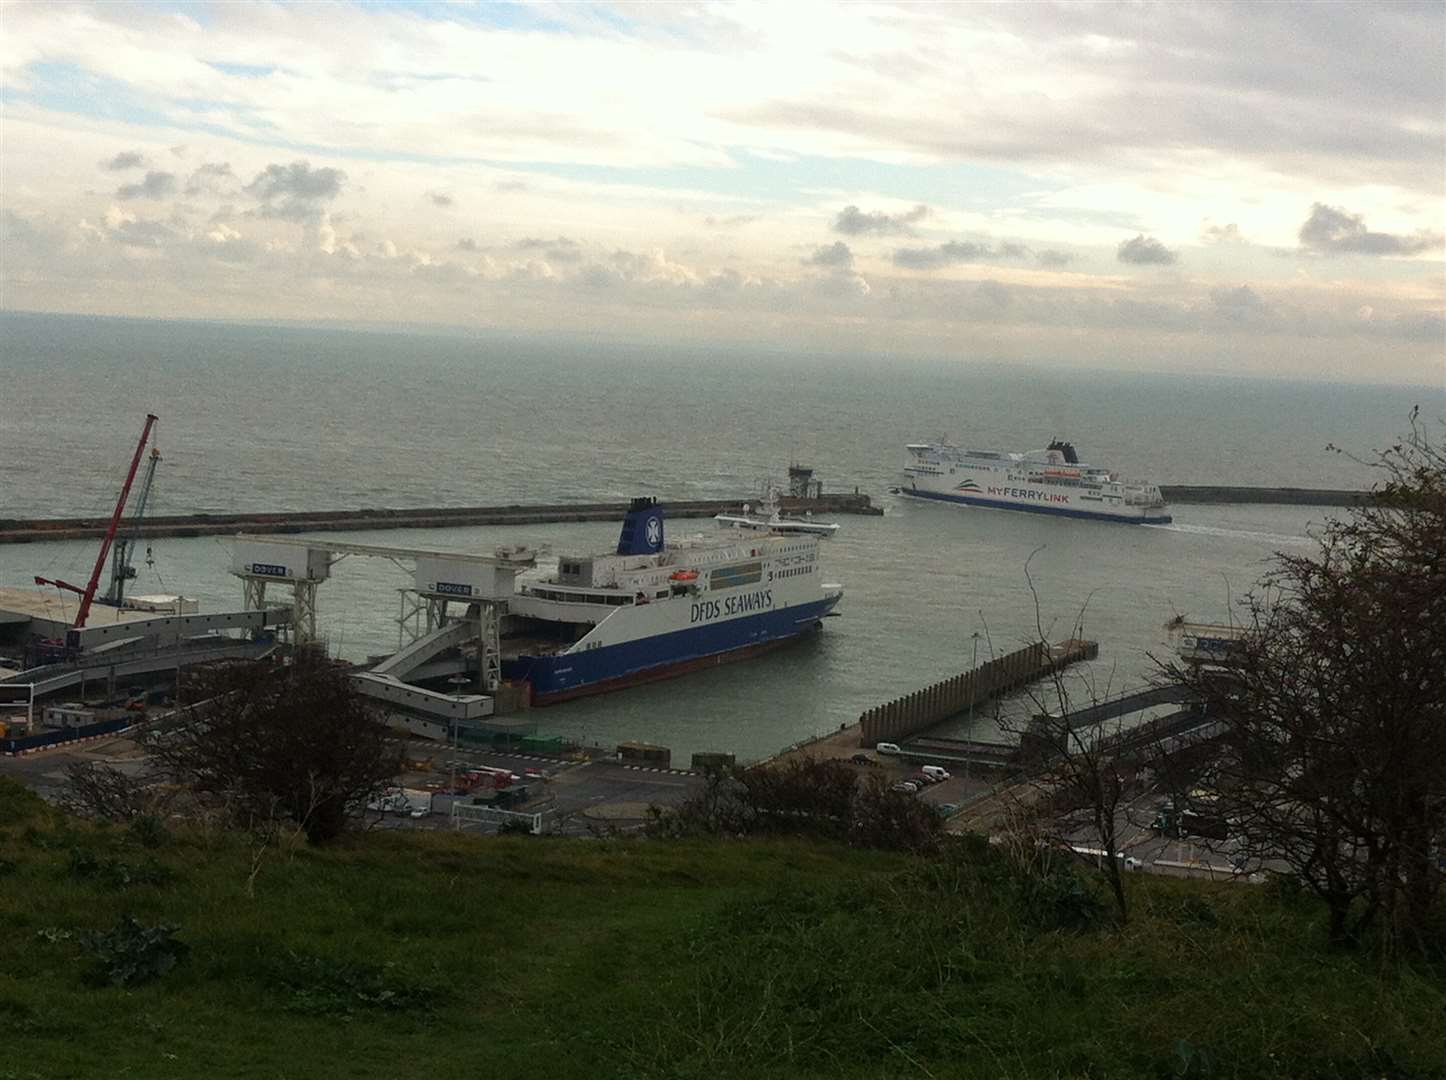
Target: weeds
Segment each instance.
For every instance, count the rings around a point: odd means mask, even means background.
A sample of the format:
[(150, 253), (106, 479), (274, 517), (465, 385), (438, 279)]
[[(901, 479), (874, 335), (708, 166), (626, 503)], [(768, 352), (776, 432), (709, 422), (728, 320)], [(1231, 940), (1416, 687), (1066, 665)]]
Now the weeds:
[(135, 885), (147, 885), (152, 886), (168, 884), (174, 880), (175, 874), (170, 868), (151, 859), (140, 865), (132, 865), (116, 858), (99, 856), (85, 849), (72, 849), (68, 865), (68, 873), (73, 878), (92, 881), (112, 889), (119, 889)]
[(86, 981), (91, 985), (133, 986), (160, 977), (169, 971), (187, 955), (190, 947), (173, 937), (179, 927), (169, 924), (145, 926), (130, 916), (123, 916), (110, 931), (94, 931), (77, 934), (75, 938), (96, 960), (86, 974)]
[(393, 963), (381, 966), (338, 960), (322, 956), (288, 953), (286, 959), (272, 966), (268, 982), (287, 995), (285, 1005), (287, 1011), (314, 1016), (348, 1017), (365, 1010), (424, 1012), (429, 1010), (432, 989), (400, 974)]

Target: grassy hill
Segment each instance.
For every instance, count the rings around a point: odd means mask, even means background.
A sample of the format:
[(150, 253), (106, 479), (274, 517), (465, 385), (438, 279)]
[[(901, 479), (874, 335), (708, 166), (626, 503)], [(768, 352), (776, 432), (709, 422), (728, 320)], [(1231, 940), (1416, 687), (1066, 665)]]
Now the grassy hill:
[[(1026, 881), (995, 852), (970, 844), (931, 860), (796, 841), (596, 841), (374, 832), (322, 850), (292, 847), (262, 855), (237, 834), (100, 827), (64, 818), (3, 779), (0, 786), (0, 1080), (71, 1077), (589, 1077), (1432, 1077), (1446, 1075), (1446, 986), (1440, 969), (1326, 951), (1315, 907), (1271, 889), (1132, 878), (1135, 919), (1116, 931), (1069, 875)], [(133, 986), (108, 985), (85, 932), (108, 932), (127, 914), (143, 927), (171, 923), (188, 952), (162, 976)]]

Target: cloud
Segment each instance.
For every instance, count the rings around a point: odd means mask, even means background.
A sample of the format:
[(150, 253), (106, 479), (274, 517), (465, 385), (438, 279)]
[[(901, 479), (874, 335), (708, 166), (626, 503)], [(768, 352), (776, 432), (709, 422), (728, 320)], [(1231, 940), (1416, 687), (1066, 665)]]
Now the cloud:
[(1158, 240), (1141, 234), (1129, 240), (1121, 242), (1117, 250), (1117, 258), (1119, 262), (1142, 265), (1169, 265), (1177, 261), (1177, 255), (1168, 249)]
[(819, 247), (807, 258), (803, 260), (805, 265), (832, 268), (851, 268), (853, 264), (853, 255), (848, 245), (841, 241), (832, 244)]
[(903, 268), (932, 270), (951, 265), (995, 259), (1019, 259), (1028, 257), (1030, 250), (1026, 245), (1015, 241), (1003, 241), (993, 247), (987, 242), (963, 241), (949, 241), (932, 248), (909, 248), (899, 249), (894, 252), (893, 261), (895, 265)]
[(467, 252), (477, 252), (479, 248), (475, 240), (471, 238), (460, 238), (455, 245), (456, 250)]
[(863, 212), (855, 205), (850, 204), (840, 211), (833, 223), (834, 231), (850, 235), (867, 235), (912, 234), (910, 226), (928, 216), (932, 211), (922, 204), (905, 213), (892, 215), (881, 212)]
[(428, 192), (427, 196), (433, 205), (440, 208), (449, 208), (455, 205), (455, 200), (451, 195), (441, 192)]
[(1423, 314), (1399, 317), (1393, 328), (1399, 336), (1408, 340), (1441, 345), (1446, 345), (1446, 317), (1439, 314)]
[(748, 225), (760, 220), (759, 215), (737, 215), (721, 218), (710, 215), (704, 218), (704, 223), (711, 228), (736, 228)]
[(261, 216), (285, 220), (308, 222), (319, 218), (324, 204), (338, 197), (346, 178), (346, 173), (330, 167), (312, 168), (308, 162), (297, 161), (287, 165), (271, 164), (243, 189), (262, 204), (259, 210)]
[(175, 175), (168, 172), (148, 171), (140, 183), (124, 185), (116, 190), (116, 197), (123, 200), (144, 199), (160, 199), (172, 195), (177, 191), (178, 185)]
[(1207, 225), (1202, 228), (1201, 238), (1205, 243), (1214, 244), (1237, 244), (1246, 242), (1235, 222), (1223, 225)]
[(1367, 231), (1362, 215), (1353, 215), (1340, 208), (1314, 203), (1310, 214), (1299, 230), (1299, 239), (1302, 247), (1321, 254), (1414, 255), (1442, 244), (1441, 236), (1423, 232), (1411, 237)]
[(1223, 322), (1238, 325), (1258, 325), (1274, 320), (1275, 314), (1255, 291), (1248, 285), (1243, 284), (1234, 288), (1219, 288), (1211, 291), (1210, 296), (1214, 315)]
[(552, 263), (577, 263), (583, 258), (580, 246), (576, 241), (560, 236), (553, 240), (537, 238), (524, 238), (516, 242), (513, 246), (516, 250), (539, 254), (543, 258)]
[(185, 186), (185, 193), (190, 196), (206, 193), (216, 193), (226, 186), (228, 182), (234, 182), (235, 176), (229, 163), (204, 163), (192, 173)]
[(813, 283), (813, 291), (821, 296), (833, 299), (854, 300), (863, 300), (871, 294), (872, 290), (867, 280), (857, 273), (845, 270), (840, 270), (818, 277)]
[(146, 163), (145, 157), (138, 151), (125, 151), (117, 154), (108, 161), (100, 162), (102, 168), (112, 171), (119, 171), (144, 167)]
[(895, 250), (892, 260), (896, 266), (912, 269), (937, 269), (945, 266), (978, 260), (988, 256), (991, 250), (987, 244), (950, 241), (933, 248), (908, 248)]
[(525, 181), (519, 180), (502, 180), (495, 182), (492, 186), (492, 190), (501, 193), (513, 193), (531, 191), (531, 185)]
[(1049, 268), (1058, 268), (1066, 266), (1075, 261), (1075, 256), (1069, 253), (1055, 249), (1045, 249), (1037, 252), (1035, 256), (1037, 263), (1041, 266)]
[(162, 222), (150, 220), (127, 220), (118, 220), (113, 231), (122, 244), (132, 247), (149, 248), (158, 248), (178, 237), (177, 231)]

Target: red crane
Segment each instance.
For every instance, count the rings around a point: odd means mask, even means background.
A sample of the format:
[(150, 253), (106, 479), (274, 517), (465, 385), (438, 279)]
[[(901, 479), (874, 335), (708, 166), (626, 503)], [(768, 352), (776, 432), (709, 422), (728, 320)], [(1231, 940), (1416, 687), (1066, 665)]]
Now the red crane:
[(81, 595), (82, 599), (74, 626), (76, 630), (84, 627), (91, 608), (108, 553), (114, 540), (144, 450), (157, 416), (148, 413), (143, 431), (138, 444), (87, 587), (83, 589), (63, 581), (36, 576), (34, 580), (37, 585), (52, 585)]

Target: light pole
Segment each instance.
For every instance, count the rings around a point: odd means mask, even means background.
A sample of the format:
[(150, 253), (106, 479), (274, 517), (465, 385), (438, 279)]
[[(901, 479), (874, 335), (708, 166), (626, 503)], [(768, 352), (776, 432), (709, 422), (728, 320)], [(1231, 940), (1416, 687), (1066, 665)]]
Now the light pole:
[[(973, 736), (973, 728), (974, 706), (978, 690), (977, 663), (977, 656), (980, 634), (977, 629), (971, 636), (973, 645), (970, 675), (970, 695), (968, 719), (968, 732), (971, 740)], [(964, 764), (964, 793), (966, 798), (969, 780), (969, 761), (966, 753)]]
[(977, 656), (980, 634), (977, 630), (972, 633), (973, 651), (971, 662), (971, 688), (969, 710), (969, 725), (972, 733), (972, 727), (974, 704), (977, 693)]

